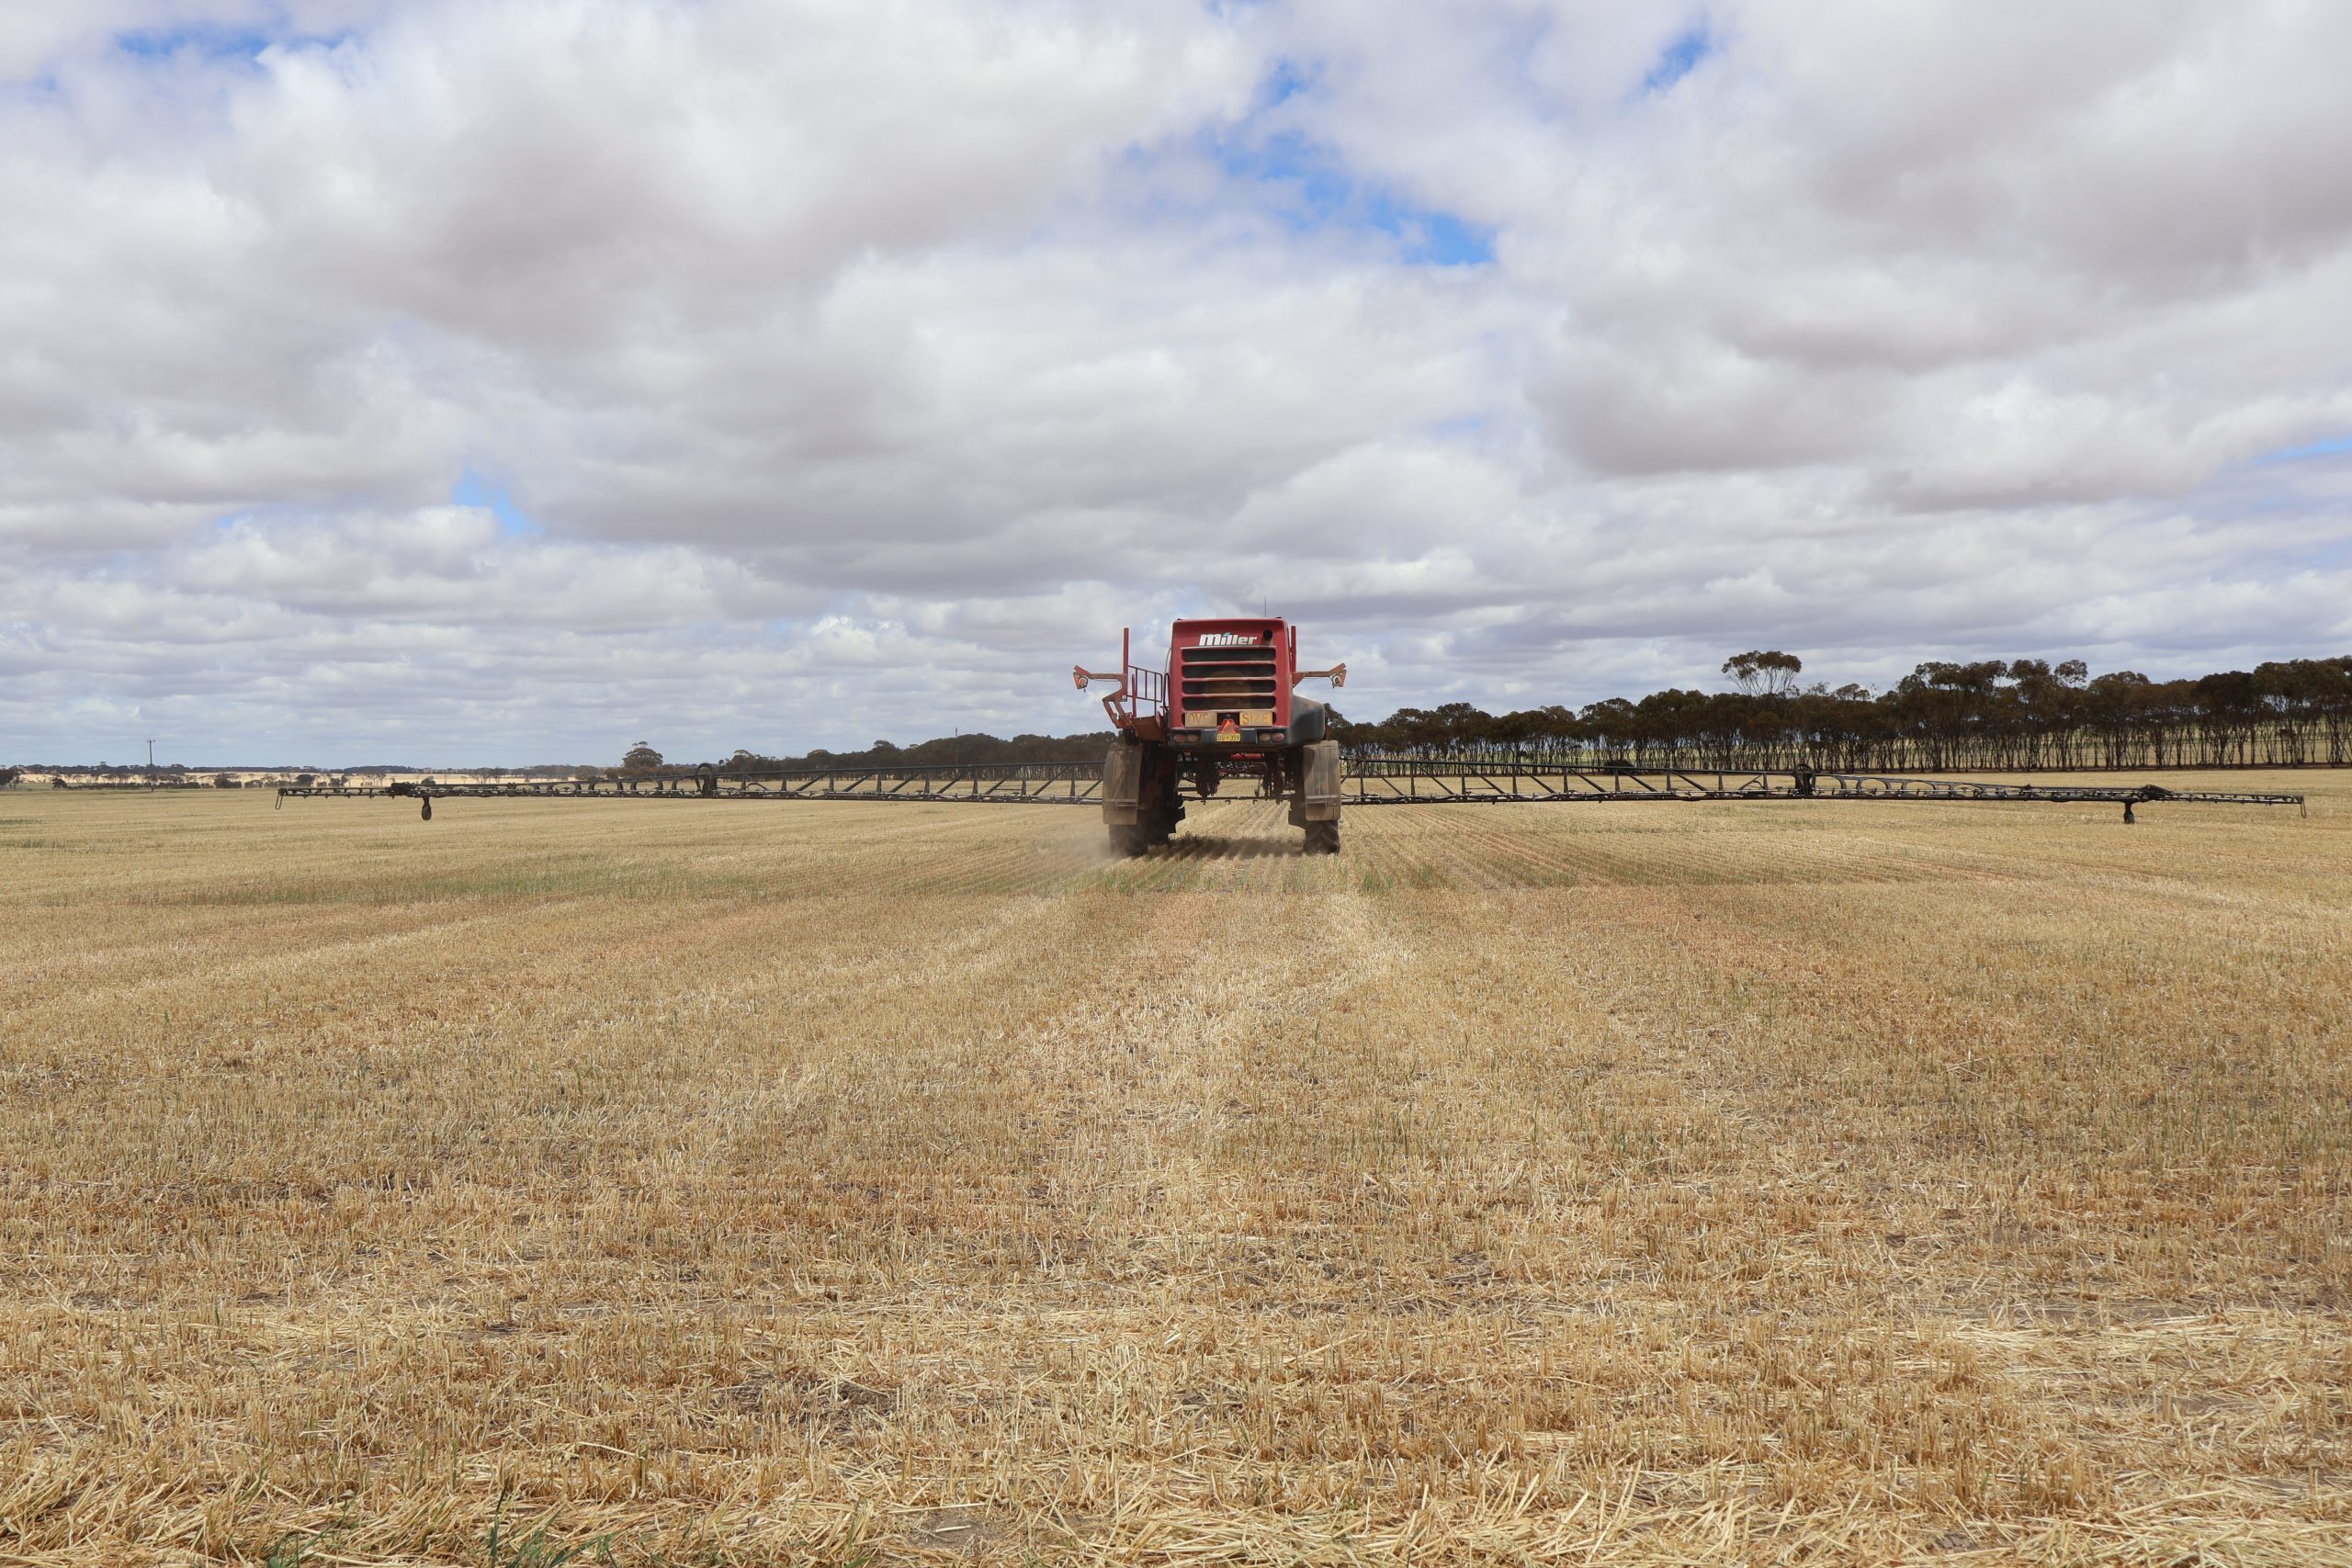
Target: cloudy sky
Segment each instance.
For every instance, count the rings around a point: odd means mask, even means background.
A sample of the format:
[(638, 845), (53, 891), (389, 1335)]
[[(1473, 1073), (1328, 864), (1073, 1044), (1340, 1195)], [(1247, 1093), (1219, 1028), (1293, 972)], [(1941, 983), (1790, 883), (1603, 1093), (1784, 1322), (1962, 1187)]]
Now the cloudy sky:
[(1512, 706), (1706, 682), (1729, 651), (1781, 646), (1828, 678), (1885, 683), (1922, 657), (2071, 655), (2160, 675), (2352, 649), (2352, 15), (2321, 0), (85, 0), (0, 7), (0, 760), (257, 760), (605, 761), (639, 737), (681, 759), (950, 731), (1097, 728), (1066, 672), (1182, 614), (1271, 607), (1302, 623), (1307, 657), (1350, 662), (1349, 712), (1453, 698)]

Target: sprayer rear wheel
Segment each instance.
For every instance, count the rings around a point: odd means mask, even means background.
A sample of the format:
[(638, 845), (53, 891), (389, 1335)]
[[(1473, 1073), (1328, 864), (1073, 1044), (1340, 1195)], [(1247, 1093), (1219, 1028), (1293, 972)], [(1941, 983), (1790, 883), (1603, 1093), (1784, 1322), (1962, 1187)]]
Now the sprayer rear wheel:
[(1306, 855), (1340, 853), (1339, 822), (1334, 821), (1312, 821), (1306, 826), (1303, 850)]
[(1139, 856), (1147, 852), (1150, 843), (1145, 829), (1141, 824), (1112, 826), (1108, 830), (1111, 847), (1114, 854), (1128, 857)]

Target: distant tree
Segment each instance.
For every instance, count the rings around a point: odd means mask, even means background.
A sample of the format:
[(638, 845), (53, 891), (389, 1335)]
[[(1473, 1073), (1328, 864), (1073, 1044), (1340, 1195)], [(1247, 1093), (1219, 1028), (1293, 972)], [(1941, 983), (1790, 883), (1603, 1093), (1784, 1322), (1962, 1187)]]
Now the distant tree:
[(1793, 692), (1804, 665), (1798, 657), (1776, 650), (1751, 650), (1727, 659), (1721, 668), (1723, 673), (1732, 678), (1744, 694), (1779, 696)]
[(1639, 724), (1637, 710), (1633, 703), (1623, 697), (1611, 697), (1589, 705), (1581, 711), (1580, 721), (1585, 732), (1606, 759), (1613, 760), (1625, 752), (1631, 746)]
[(2213, 764), (2250, 763), (2256, 730), (2267, 715), (2261, 684), (2251, 671), (2234, 671), (2211, 673), (2190, 683), (2190, 708), (2199, 725), (2203, 761)]
[(657, 773), (663, 764), (662, 755), (641, 739), (626, 752), (622, 761), (622, 772), (625, 776), (642, 777)]

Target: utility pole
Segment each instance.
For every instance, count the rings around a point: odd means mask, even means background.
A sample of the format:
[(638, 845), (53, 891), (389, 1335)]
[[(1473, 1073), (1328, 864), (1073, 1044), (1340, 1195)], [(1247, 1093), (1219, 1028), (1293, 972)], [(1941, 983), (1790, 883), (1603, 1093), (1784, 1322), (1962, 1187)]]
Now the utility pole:
[(156, 781), (153, 752), (154, 739), (151, 738), (146, 742), (149, 753), (147, 771), (147, 781), (152, 791), (156, 785)]

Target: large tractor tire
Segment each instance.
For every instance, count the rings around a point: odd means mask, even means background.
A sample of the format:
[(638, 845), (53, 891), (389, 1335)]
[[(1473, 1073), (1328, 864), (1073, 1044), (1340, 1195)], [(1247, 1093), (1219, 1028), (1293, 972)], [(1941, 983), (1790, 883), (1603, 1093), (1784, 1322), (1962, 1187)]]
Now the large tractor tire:
[(1342, 809), (1342, 765), (1337, 742), (1326, 739), (1297, 748), (1295, 768), (1297, 782), (1291, 809), (1291, 822), (1305, 829), (1304, 852), (1307, 854), (1337, 854), (1340, 850), (1340, 820)]
[(1187, 816), (1181, 792), (1183, 773), (1179, 756), (1166, 749), (1154, 748), (1148, 760), (1138, 820), (1150, 845), (1164, 845), (1172, 838), (1178, 823)]
[(1114, 853), (1137, 857), (1168, 841), (1186, 812), (1179, 792), (1181, 774), (1178, 757), (1168, 748), (1123, 740), (1113, 744), (1106, 759), (1102, 790), (1104, 814)]

